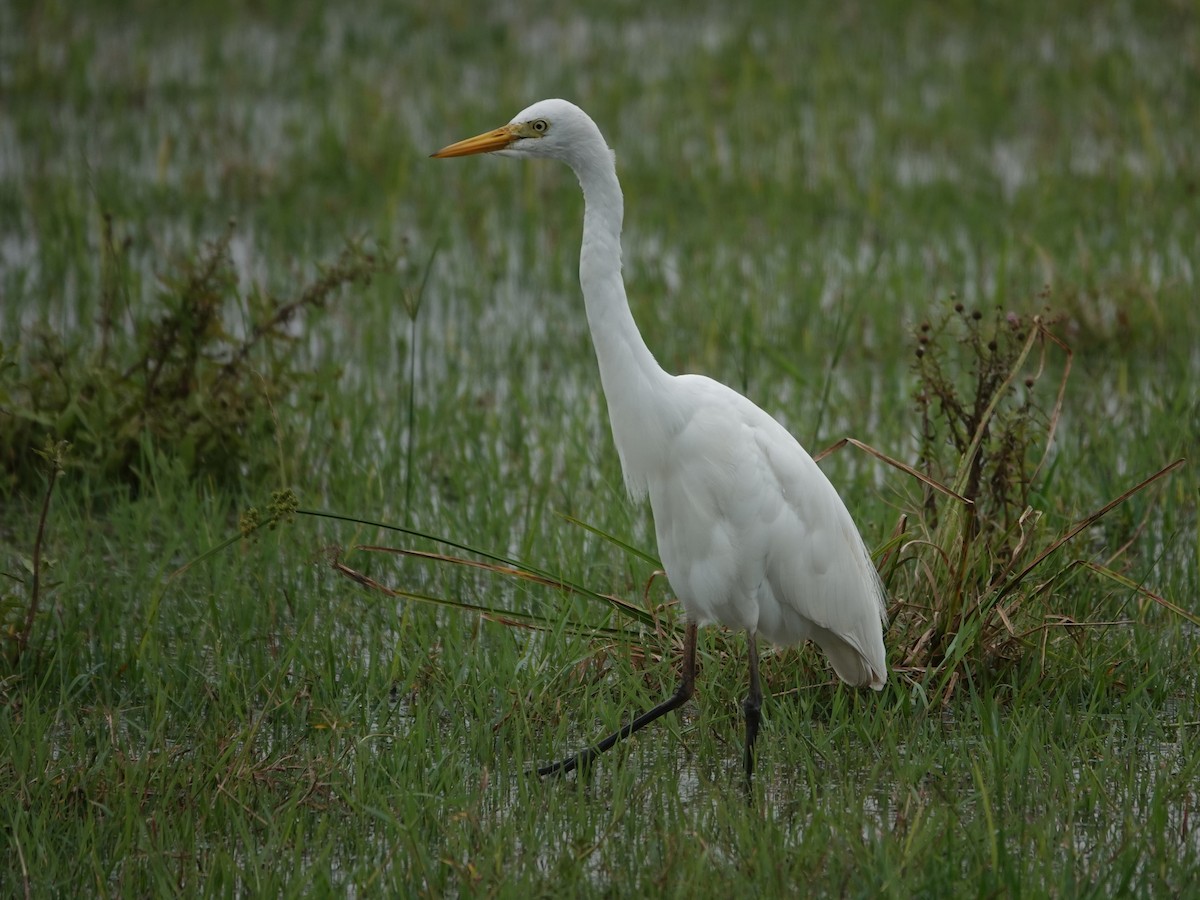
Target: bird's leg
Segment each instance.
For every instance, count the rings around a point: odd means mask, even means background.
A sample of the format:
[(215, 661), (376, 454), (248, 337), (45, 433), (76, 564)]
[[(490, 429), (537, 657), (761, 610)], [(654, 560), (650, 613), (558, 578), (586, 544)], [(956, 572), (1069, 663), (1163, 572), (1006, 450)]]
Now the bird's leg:
[(755, 766), (754, 746), (758, 734), (761, 717), (762, 694), (759, 673), (756, 637), (753, 632), (748, 632), (749, 692), (743, 703), (746, 725), (745, 750), (745, 771), (747, 788), (751, 782)]
[(682, 669), (680, 682), (671, 697), (638, 717), (618, 731), (601, 740), (597, 744), (559, 762), (539, 768), (536, 773), (540, 776), (567, 773), (578, 768), (586, 768), (594, 758), (628, 736), (671, 711), (683, 705), (694, 693), (696, 662), (697, 625), (689, 622), (686, 629), (682, 660)]

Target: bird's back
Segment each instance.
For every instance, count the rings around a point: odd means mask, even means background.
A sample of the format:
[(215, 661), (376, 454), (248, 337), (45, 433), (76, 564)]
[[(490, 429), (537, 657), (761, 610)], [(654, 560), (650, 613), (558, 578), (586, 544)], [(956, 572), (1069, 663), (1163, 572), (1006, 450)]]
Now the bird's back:
[(672, 585), (693, 621), (747, 629), (780, 646), (812, 639), (825, 651), (839, 676), (850, 684), (881, 688), (887, 677), (881, 625), (886, 616), (883, 589), (860, 534), (839, 495), (815, 463), (783, 426), (740, 394), (706, 377), (675, 376), (671, 391), (676, 417), (662, 440), (657, 463), (647, 479), (661, 558)]

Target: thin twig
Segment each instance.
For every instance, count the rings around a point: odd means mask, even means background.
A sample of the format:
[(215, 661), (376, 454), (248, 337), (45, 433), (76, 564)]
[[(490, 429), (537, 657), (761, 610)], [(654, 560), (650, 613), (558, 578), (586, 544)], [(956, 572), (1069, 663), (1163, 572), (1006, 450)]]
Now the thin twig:
[(1037, 556), (1016, 575), (1011, 578), (999, 589), (992, 602), (998, 602), (1019, 584), (1030, 572), (1062, 546), (1070, 541), (1082, 531), (1089, 527), (1123, 502), (1184, 464), (1186, 460), (1182, 457), (1169, 464), (1126, 491), (1100, 509), (1087, 516), (1041, 551)]
[(826, 456), (840, 449), (848, 443), (903, 472), (915, 478), (928, 486), (958, 501), (966, 506), (972, 505), (972, 501), (946, 486), (906, 464), (889, 456), (854, 438), (846, 437), (813, 455), (813, 460), (818, 463)]
[(40, 601), (41, 571), (41, 558), (46, 524), (52, 495), (58, 474), (61, 470), (61, 456), (51, 456), (50, 461), (49, 480), (44, 498), (33, 549), (31, 591), (31, 596), (24, 626), (17, 647), (18, 659), (27, 647)]
[[(544, 617), (528, 613), (497, 609), (460, 600), (451, 600), (387, 586), (358, 571), (347, 566), (335, 557), (328, 562), (335, 571), (364, 587), (393, 598), (416, 601), (457, 610), (478, 613), (486, 620), (510, 626), (517, 626), (537, 630), (552, 630), (557, 624)], [(604, 627), (589, 627), (566, 621), (565, 627), (573, 632), (592, 635), (600, 634), (627, 641), (637, 636), (632, 632), (618, 628)]]

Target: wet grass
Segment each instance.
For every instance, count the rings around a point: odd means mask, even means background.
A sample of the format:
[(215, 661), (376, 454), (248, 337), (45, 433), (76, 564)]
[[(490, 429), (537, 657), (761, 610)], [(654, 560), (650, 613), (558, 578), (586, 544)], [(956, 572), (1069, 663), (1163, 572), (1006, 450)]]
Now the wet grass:
[[(196, 6), (10, 4), (0, 12), (0, 341), (13, 362), (39, 322), (67, 336), (91, 333), (116, 289), (119, 326), (130, 330), (173, 265), (238, 220), (229, 250), (243, 288), (290, 297), (351, 239), (398, 257), (394, 272), (348, 289), (295, 328), (301, 357), (320, 376), (319, 391), (272, 407), (280, 425), (241, 485), (188, 480), (170, 447), (143, 449), (137, 489), (65, 470), (46, 523), (41, 601), (28, 648), (0, 677), (0, 882), (6, 894), (280, 893), (527, 894), (1171, 895), (1186, 891), (1199, 874), (1196, 628), (1123, 585), (1076, 568), (1047, 588), (1069, 627), (1046, 622), (1011, 669), (962, 678), (945, 704), (920, 674), (899, 672), (878, 697), (838, 688), (813, 650), (788, 650), (763, 659), (767, 706), (755, 801), (748, 805), (739, 784), (743, 638), (704, 632), (697, 699), (601, 761), (590, 780), (534, 781), (524, 775), (662, 698), (675, 682), (668, 631), (630, 643), (571, 631), (565, 620), (614, 624), (596, 604), (543, 587), (440, 564), (347, 552), (347, 563), (402, 589), (535, 613), (561, 625), (540, 633), (368, 592), (329, 570), (327, 547), (398, 540), (372, 528), (305, 517), (240, 543), (167, 582), (171, 571), (236, 532), (239, 512), (280, 486), (296, 487), (302, 504), (407, 526), (529, 562), (598, 591), (662, 605), (671, 595), (650, 565), (564, 519), (569, 515), (652, 552), (649, 512), (626, 501), (582, 313), (575, 271), (581, 202), (569, 171), (508, 161), (430, 162), (429, 151), (498, 123), (541, 96), (565, 95), (590, 110), (616, 149), (627, 196), (626, 269), (635, 317), (665, 367), (709, 373), (747, 392), (815, 450), (849, 434), (910, 462), (919, 447), (910, 330), (958, 297), (971, 308), (1061, 309), (1075, 362), (1052, 457), (1032, 496), (1045, 528), (1059, 532), (1200, 442), (1197, 171), (1200, 25), (1190, 5), (1024, 5), (992, 13), (973, 4), (762, 11), (660, 6), (652, 13), (550, 2), (482, 13), (465, 4), (341, 11), (312, 3)], [(1071, 554), (1115, 567), (1195, 614), (1200, 587), (1196, 476), (1192, 462), (1091, 527)], [(846, 449), (823, 461), (874, 547), (922, 503), (918, 484)], [(4, 625), (21, 620), (45, 483), (19, 482), (0, 506)], [(102, 264), (106, 214), (125, 249), (118, 272)]]

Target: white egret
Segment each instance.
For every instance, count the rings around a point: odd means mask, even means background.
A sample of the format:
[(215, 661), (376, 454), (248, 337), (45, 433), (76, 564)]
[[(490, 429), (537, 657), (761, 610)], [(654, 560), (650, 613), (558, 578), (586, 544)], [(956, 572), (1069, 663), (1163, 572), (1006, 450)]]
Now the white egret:
[(699, 374), (671, 375), (661, 368), (645, 344), (630, 312), (622, 276), (621, 234), (624, 205), (613, 154), (593, 120), (577, 106), (558, 98), (532, 104), (501, 128), (452, 144), (432, 155), (440, 159), (488, 152), (515, 158), (550, 158), (565, 162), (577, 175), (585, 200), (579, 277), (614, 438), (629, 494), (636, 500), (649, 494), (661, 562), (688, 618), (680, 683), (672, 696), (594, 746), (537, 771), (542, 775), (569, 771), (585, 764), (617, 742), (687, 701), (694, 691), (697, 625), (718, 623), (747, 632), (750, 686), (744, 705), (746, 778), (752, 777), (762, 697), (758, 669), (757, 638), (785, 646), (811, 639), (823, 649), (839, 678), (852, 685), (882, 689), (888, 675), (881, 627), (886, 621), (884, 590), (861, 536), (841, 498), (807, 452), (779, 422), (733, 389)]

